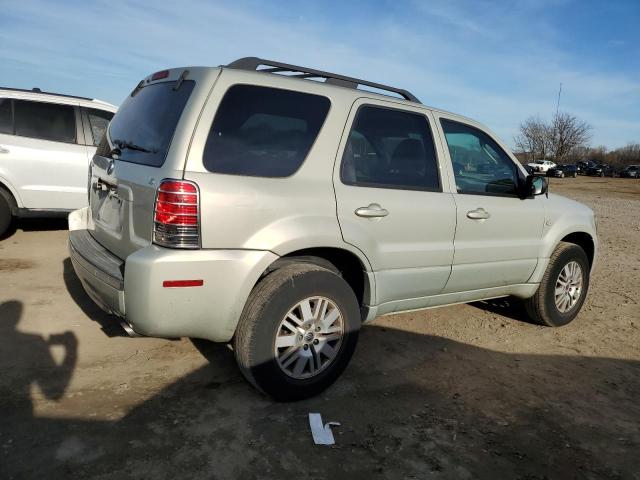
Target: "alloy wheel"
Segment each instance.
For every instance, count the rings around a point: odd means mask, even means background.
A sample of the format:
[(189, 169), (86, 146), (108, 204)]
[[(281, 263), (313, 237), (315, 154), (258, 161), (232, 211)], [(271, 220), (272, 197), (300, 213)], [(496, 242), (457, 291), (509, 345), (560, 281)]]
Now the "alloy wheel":
[(578, 302), (582, 293), (583, 279), (583, 274), (582, 269), (576, 261), (572, 261), (564, 266), (557, 278), (555, 288), (555, 304), (557, 309), (562, 313), (566, 313), (574, 307)]
[(344, 335), (344, 322), (340, 310), (334, 302), (325, 297), (318, 296), (305, 298), (289, 310), (280, 323), (276, 335), (274, 349), (278, 365), (285, 374), (296, 379), (305, 379), (313, 377), (327, 368), (337, 357)]

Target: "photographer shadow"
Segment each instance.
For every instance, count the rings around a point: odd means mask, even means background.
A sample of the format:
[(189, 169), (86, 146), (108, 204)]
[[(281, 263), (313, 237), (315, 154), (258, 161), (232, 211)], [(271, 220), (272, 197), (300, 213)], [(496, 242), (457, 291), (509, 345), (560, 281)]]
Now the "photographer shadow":
[[(78, 342), (75, 334), (69, 331), (55, 335), (51, 335), (46, 339), (40, 335), (21, 332), (17, 328), (22, 316), (23, 304), (18, 301), (8, 301), (0, 304), (0, 336), (3, 340), (3, 344), (11, 347), (0, 349), (0, 365), (2, 365), (4, 386), (11, 391), (14, 402), (12, 406), (12, 415), (29, 419), (33, 418), (33, 407), (30, 390), (32, 385), (37, 385), (46, 399), (58, 401), (62, 398), (70, 381), (77, 362), (77, 348)], [(51, 346), (63, 346), (65, 353), (61, 363), (56, 362), (51, 352)], [(28, 366), (26, 373), (24, 368), (25, 362)]]

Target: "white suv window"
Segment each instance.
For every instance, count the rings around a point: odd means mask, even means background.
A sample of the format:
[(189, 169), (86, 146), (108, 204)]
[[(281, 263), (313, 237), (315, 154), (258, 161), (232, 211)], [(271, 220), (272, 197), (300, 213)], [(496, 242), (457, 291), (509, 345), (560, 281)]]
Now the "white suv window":
[(13, 127), (12, 108), (11, 99), (6, 99), (0, 98), (0, 134), (13, 134)]
[(88, 119), (94, 146), (98, 146), (106, 132), (109, 123), (114, 114), (110, 112), (102, 110), (88, 108), (86, 109), (87, 119)]
[(506, 153), (484, 132), (468, 125), (448, 120), (442, 119), (441, 122), (448, 146), (455, 176), (456, 185), (458, 193), (469, 194), (499, 195), (516, 196), (519, 179), (518, 169)]
[(14, 120), (15, 134), (21, 136), (45, 140), (68, 143), (76, 143), (76, 132), (75, 111), (73, 106), (50, 103), (19, 100), (14, 100)]

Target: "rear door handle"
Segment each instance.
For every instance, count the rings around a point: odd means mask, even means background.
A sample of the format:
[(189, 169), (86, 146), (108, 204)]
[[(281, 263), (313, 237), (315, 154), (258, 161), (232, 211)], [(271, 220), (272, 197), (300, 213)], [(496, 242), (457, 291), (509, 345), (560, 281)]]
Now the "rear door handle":
[(366, 207), (361, 207), (355, 210), (355, 215), (366, 218), (372, 218), (383, 217), (388, 216), (389, 212), (376, 203), (373, 203)]
[(2, 146), (0, 146), (0, 154), (6, 154), (10, 153), (10, 150)]
[(491, 214), (481, 207), (474, 210), (468, 211), (467, 213), (467, 217), (471, 219), (478, 220), (482, 220), (490, 218)]

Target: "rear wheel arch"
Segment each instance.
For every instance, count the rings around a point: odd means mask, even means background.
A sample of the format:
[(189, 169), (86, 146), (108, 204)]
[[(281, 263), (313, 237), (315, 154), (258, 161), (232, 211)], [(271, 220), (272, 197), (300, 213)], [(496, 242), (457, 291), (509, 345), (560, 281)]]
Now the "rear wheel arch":
[(354, 292), (360, 306), (371, 304), (372, 294), (374, 287), (371, 283), (366, 264), (360, 257), (350, 250), (334, 247), (315, 247), (290, 252), (280, 257), (267, 268), (257, 283), (265, 276), (278, 269), (293, 263), (314, 263), (330, 270), (339, 275), (347, 282)]

